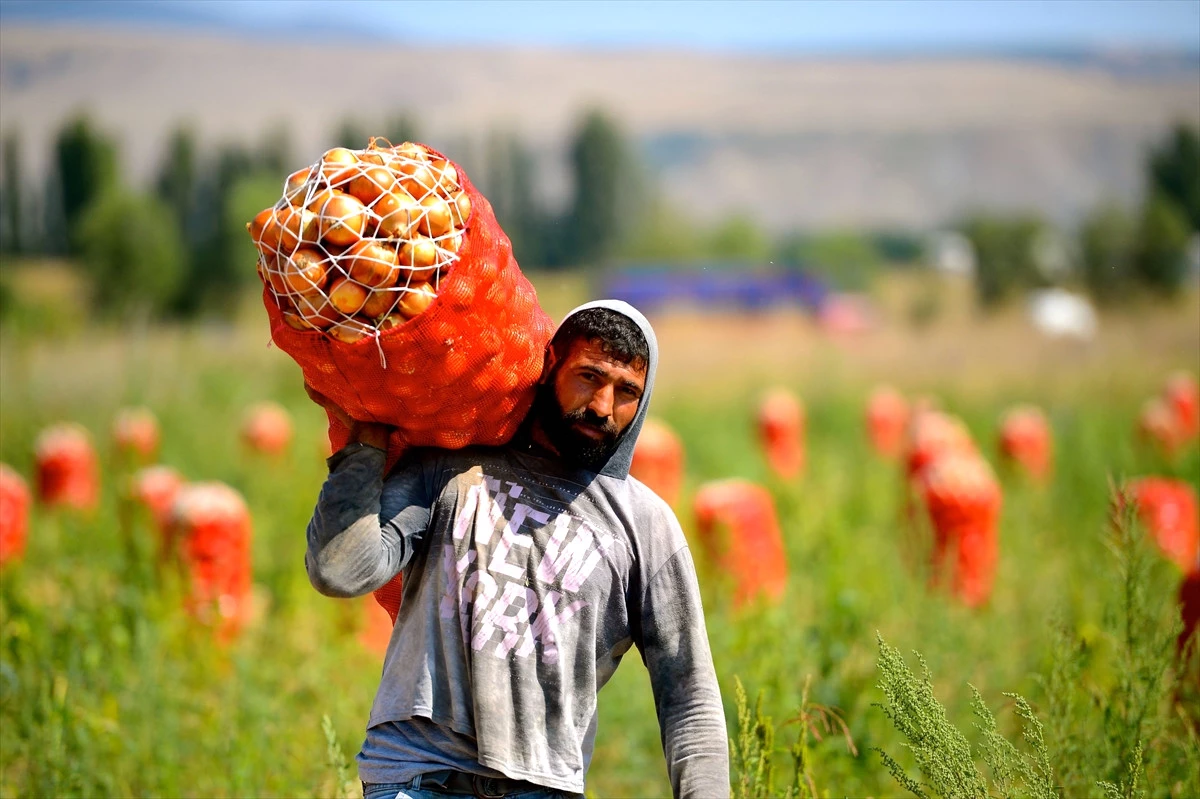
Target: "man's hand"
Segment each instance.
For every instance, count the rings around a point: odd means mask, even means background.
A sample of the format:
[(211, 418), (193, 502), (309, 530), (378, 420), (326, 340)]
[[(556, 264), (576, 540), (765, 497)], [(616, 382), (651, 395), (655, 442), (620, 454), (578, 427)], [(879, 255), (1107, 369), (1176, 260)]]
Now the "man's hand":
[(314, 402), (322, 407), (335, 419), (350, 431), (350, 442), (360, 442), (385, 451), (388, 449), (388, 442), (393, 428), (387, 425), (371, 422), (361, 422), (353, 419), (342, 409), (326, 397), (305, 383), (305, 391)]

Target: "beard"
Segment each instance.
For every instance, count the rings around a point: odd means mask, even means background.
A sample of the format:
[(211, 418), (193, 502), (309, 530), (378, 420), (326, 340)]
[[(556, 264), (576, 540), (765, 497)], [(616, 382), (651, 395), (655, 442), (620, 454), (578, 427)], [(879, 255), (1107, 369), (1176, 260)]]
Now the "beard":
[[(619, 432), (612, 419), (603, 418), (586, 408), (567, 413), (559, 402), (552, 379), (538, 386), (533, 407), (534, 414), (543, 431), (563, 460), (570, 464), (598, 473), (607, 463), (616, 449)], [(584, 424), (603, 435), (600, 439), (591, 438), (576, 428), (576, 424)]]

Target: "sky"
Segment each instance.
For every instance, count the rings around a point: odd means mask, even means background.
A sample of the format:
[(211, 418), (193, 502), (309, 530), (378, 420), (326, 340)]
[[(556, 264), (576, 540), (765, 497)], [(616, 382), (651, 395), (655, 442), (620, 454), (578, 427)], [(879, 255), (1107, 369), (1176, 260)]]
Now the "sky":
[[(176, 0), (170, 3), (124, 0), (107, 3), (111, 17), (137, 22), (139, 15), (161, 21), (169, 16), (168, 9), (213, 20), (221, 27), (262, 30), (284, 21), (290, 29), (369, 30), (381, 37), (438, 44), (627, 48), (663, 47), (746, 52), (863, 52), (1045, 48), (1140, 48), (1200, 50), (1200, 0), (810, 0), (801, 3), (784, 0), (673, 0), (650, 2), (627, 0), (483, 2), (460, 0), (385, 2), (377, 0)], [(0, 18), (13, 19), (32, 16), (62, 20), (103, 18), (106, 3), (99, 0), (84, 2), (0, 0)]]

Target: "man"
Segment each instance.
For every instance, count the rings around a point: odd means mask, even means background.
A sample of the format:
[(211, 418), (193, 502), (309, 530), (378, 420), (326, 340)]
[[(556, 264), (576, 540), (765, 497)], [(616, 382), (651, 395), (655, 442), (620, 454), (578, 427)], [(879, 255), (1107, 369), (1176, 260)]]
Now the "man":
[(465, 795), (545, 797), (582, 794), (597, 725), (597, 695), (630, 647), (637, 646), (649, 671), (671, 783), (676, 797), (728, 797), (729, 786), (726, 730), (692, 560), (671, 508), (628, 473), (636, 440), (647, 413), (657, 362), (657, 343), (647, 319), (626, 303), (607, 301), (583, 305), (567, 316), (552, 341), (534, 405), (517, 437), (507, 447), (410, 451), (385, 479), (383, 471), (388, 428), (351, 422), (352, 443), (334, 455), (308, 533), (306, 564), (312, 585), (328, 596), (366, 595), (403, 571), (404, 592), (358, 763), (366, 799)]

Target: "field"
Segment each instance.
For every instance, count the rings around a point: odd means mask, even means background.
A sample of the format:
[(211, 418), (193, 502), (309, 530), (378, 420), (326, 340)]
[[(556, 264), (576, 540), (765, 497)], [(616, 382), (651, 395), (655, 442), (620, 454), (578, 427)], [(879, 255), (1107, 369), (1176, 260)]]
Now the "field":
[[(1200, 366), (1200, 304), (1194, 294), (1176, 305), (1103, 318), (1100, 337), (1089, 345), (1039, 341), (1013, 312), (982, 322), (966, 311), (958, 286), (943, 287), (947, 312), (928, 329), (909, 329), (901, 311), (912, 287), (895, 281), (877, 290), (886, 327), (855, 339), (829, 339), (792, 314), (710, 320), (685, 311), (655, 319), (665, 357), (652, 411), (675, 427), (687, 446), (687, 494), (705, 480), (737, 475), (764, 482), (776, 497), (792, 580), (780, 606), (736, 612), (710, 571), (701, 570), (708, 625), (731, 735), (737, 735), (736, 679), (779, 726), (775, 744), (779, 794), (790, 777), (789, 748), (801, 729), (792, 723), (810, 678), (810, 701), (838, 709), (857, 755), (838, 732), (808, 742), (812, 778), (824, 796), (901, 796), (873, 748), (881, 747), (916, 774), (901, 737), (880, 709), (877, 633), (906, 655), (919, 649), (951, 721), (976, 741), (968, 682), (979, 690), (1010, 741), (1021, 738), (1006, 692), (1021, 692), (1044, 720), (1057, 699), (1038, 677), (1054, 671), (1056, 629), (1085, 647), (1074, 726), (1048, 724), (1047, 745), (1064, 769), (1106, 763), (1084, 750), (1105, 738), (1087, 713), (1122, 713), (1104, 698), (1123, 695), (1122, 571), (1107, 546), (1110, 481), (1156, 472), (1200, 484), (1200, 458), (1194, 445), (1174, 463), (1138, 446), (1132, 434), (1139, 407), (1172, 370)], [(186, 329), (92, 329), (77, 324), (48, 339), (31, 336), (29, 324), (8, 329), (0, 342), (0, 459), (30, 478), (34, 438), (50, 422), (73, 418), (92, 430), (105, 463), (111, 456), (107, 430), (118, 407), (145, 403), (163, 426), (162, 460), (192, 479), (223, 480), (243, 493), (254, 515), (254, 575), (261, 619), (232, 646), (218, 647), (178, 609), (179, 585), (156, 577), (148, 559), (150, 529), (138, 520), (133, 555), (123, 543), (116, 498), (119, 475), (106, 468), (102, 506), (90, 519), (34, 509), (26, 560), (3, 574), (0, 597), (0, 796), (332, 796), (345, 788), (322, 718), (349, 762), (349, 779), (382, 659), (358, 642), (364, 604), (321, 597), (309, 586), (303, 569), (304, 529), (324, 475), (323, 416), (305, 397), (295, 364), (269, 344), (261, 309), (249, 298), (237, 324)], [(1017, 400), (1041, 404), (1054, 425), (1055, 480), (1043, 489), (1000, 469), (1004, 491), (999, 575), (991, 603), (973, 612), (926, 590), (914, 542), (901, 526), (898, 467), (870, 453), (861, 421), (867, 390), (881, 379), (909, 394), (930, 393), (963, 419), (994, 464), (996, 419)], [(597, 797), (669, 795), (648, 682), (635, 652), (601, 694), (601, 719), (588, 790)], [(752, 437), (752, 404), (765, 385), (791, 386), (807, 404), (809, 464), (804, 478), (786, 485), (770, 477)], [(1145, 788), (1150, 796), (1195, 796), (1200, 750), (1175, 708), (1150, 702), (1162, 733), (1147, 741)], [(292, 412), (297, 432), (289, 456), (276, 460), (246, 454), (236, 436), (244, 408), (263, 398), (278, 401)], [(1144, 578), (1146, 620), (1170, 614), (1180, 574), (1157, 559)], [(588, 290), (576, 277), (537, 280), (543, 303), (556, 319)], [(1102, 795), (1094, 779), (1120, 780), (1120, 768), (1086, 775), (1093, 789), (1068, 795)], [(678, 512), (689, 533), (693, 524), (685, 502)]]

